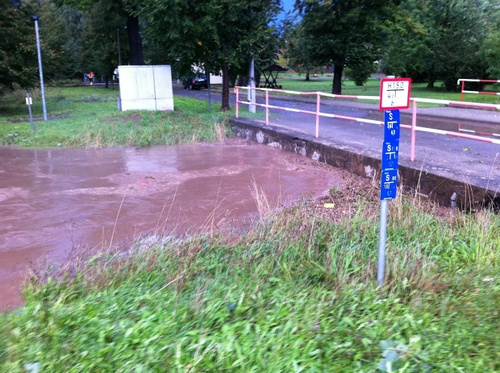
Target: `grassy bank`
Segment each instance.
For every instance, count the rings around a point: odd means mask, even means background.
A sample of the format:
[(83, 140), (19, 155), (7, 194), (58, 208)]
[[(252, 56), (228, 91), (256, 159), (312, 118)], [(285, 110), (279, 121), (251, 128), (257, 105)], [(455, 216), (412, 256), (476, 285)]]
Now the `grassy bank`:
[(207, 103), (199, 100), (175, 96), (175, 112), (122, 112), (117, 109), (117, 100), (120, 91), (97, 86), (83, 86), (81, 87), (47, 87), (46, 94), (48, 121), (43, 121), (40, 92), (33, 92), (34, 101), (33, 109), (35, 132), (31, 128), (24, 92), (19, 92), (0, 98), (0, 144), (24, 147), (47, 147), (62, 146), (91, 147), (167, 145), (205, 141), (214, 141), (224, 133), (228, 115), (215, 111), (209, 113)]
[[(390, 208), (386, 285), (380, 289), (375, 285), (378, 235), (378, 208), (364, 194), (349, 202), (349, 214), (336, 221), (323, 216), (321, 205), (302, 203), (290, 209), (269, 214), (245, 234), (195, 237), (182, 240), (168, 238), (140, 240), (126, 255), (105, 253), (86, 263), (71, 263), (74, 278), (58, 282), (52, 279), (43, 285), (34, 277), (26, 292), (27, 303), (24, 308), (0, 317), (0, 371), (87, 372), (366, 372), (385, 371), (416, 372), (492, 372), (500, 370), (499, 311), (500, 307), (499, 248), (500, 217), (486, 212), (469, 215), (449, 212), (444, 216), (410, 198), (393, 201)], [(332, 191), (332, 201), (339, 202), (345, 199), (341, 191)]]
[[(35, 132), (31, 129), (25, 97), (25, 92), (19, 91), (0, 98), (0, 144), (24, 147), (37, 147), (70, 146), (85, 147), (166, 145), (204, 141), (214, 141), (224, 134), (226, 121), (235, 111), (224, 114), (219, 112), (216, 104), (211, 113), (206, 102), (179, 96), (175, 96), (175, 112), (120, 112), (117, 108), (118, 89), (108, 89), (98, 86), (81, 86), (77, 87), (47, 87), (46, 94), (48, 121), (43, 122), (40, 91), (32, 91)], [(283, 79), (279, 82), (286, 90), (331, 92), (332, 80), (328, 77), (307, 82), (301, 79)], [(412, 93), (413, 97), (453, 100), (458, 101), (461, 94), (445, 92), (443, 88), (427, 89), (424, 84), (412, 84)], [(344, 81), (343, 94), (355, 95), (379, 96), (379, 79), (371, 79), (362, 87), (358, 87), (351, 81)], [(489, 95), (468, 95), (465, 101), (500, 104), (500, 97)], [(249, 115), (246, 110), (241, 110), (240, 115)]]

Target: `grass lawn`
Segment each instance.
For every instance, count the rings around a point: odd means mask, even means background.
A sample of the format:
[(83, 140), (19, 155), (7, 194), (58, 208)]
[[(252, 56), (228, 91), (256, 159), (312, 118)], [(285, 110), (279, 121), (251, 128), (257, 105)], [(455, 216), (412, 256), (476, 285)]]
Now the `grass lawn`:
[[(230, 116), (234, 116), (234, 111), (222, 114), (216, 110), (210, 111), (206, 102), (179, 96), (175, 96), (175, 112), (122, 112), (117, 109), (118, 89), (108, 89), (98, 86), (80, 86), (78, 87), (47, 87), (46, 92), (47, 111), (50, 119), (46, 122), (42, 121), (42, 113), (41, 96), (39, 91), (32, 91), (34, 124), (36, 131), (31, 130), (25, 96), (25, 92), (19, 91), (12, 94), (0, 97), (0, 144), (30, 147), (78, 146), (82, 147), (167, 145), (203, 141), (212, 141), (224, 135), (226, 122)], [(299, 79), (280, 79), (284, 89), (305, 92), (331, 92), (331, 77), (314, 79), (309, 82)], [(461, 94), (445, 92), (443, 88), (427, 89), (424, 84), (412, 84), (412, 97), (459, 100)], [(362, 87), (356, 87), (352, 81), (344, 81), (343, 94), (350, 95), (379, 96), (379, 80), (371, 79)], [(500, 97), (489, 95), (466, 95), (466, 101), (493, 103), (500, 104)], [(241, 110), (240, 116), (253, 116), (246, 110)], [(260, 111), (254, 116), (261, 117), (264, 112)], [(433, 104), (423, 104), (419, 106), (428, 106)]]
[(175, 112), (118, 111), (117, 106), (118, 90), (108, 89), (98, 86), (82, 86), (80, 87), (47, 87), (46, 94), (48, 121), (42, 121), (42, 108), (40, 92), (34, 92), (33, 116), (37, 119), (34, 124), (36, 131), (31, 130), (24, 92), (18, 92), (0, 98), (0, 144), (5, 145), (13, 145), (21, 147), (34, 147), (75, 146), (82, 147), (167, 145), (205, 141), (214, 141), (225, 133), (225, 124), (231, 113), (210, 112), (206, 102), (179, 96), (175, 97)]

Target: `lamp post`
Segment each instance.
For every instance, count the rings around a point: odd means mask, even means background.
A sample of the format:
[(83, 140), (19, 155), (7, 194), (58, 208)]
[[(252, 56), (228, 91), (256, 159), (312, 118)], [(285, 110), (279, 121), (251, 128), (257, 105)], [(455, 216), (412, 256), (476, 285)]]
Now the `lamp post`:
[(37, 47), (38, 60), (39, 68), (40, 79), (41, 91), (42, 101), (43, 113), (44, 121), (47, 121), (47, 114), (45, 98), (44, 87), (42, 64), (41, 49), (39, 36), (38, 21), (38, 16), (34, 15), (32, 18), (34, 22), (36, 35)]
[(122, 65), (121, 64), (121, 53), (120, 36), (120, 30), (121, 29), (117, 28), (117, 36), (118, 52), (118, 66)]
[(249, 81), (250, 91), (250, 98), (249, 100), (251, 104), (249, 106), (249, 112), (254, 113), (256, 113), (256, 104), (255, 106), (256, 98), (256, 93), (255, 89), (256, 85), (255, 76), (255, 62), (253, 56), (251, 61), (250, 68)]

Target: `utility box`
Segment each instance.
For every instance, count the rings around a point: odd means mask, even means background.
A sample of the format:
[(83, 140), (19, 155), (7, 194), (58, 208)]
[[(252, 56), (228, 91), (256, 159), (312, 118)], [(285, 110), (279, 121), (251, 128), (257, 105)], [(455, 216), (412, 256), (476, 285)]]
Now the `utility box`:
[(174, 106), (171, 71), (171, 65), (166, 65), (144, 66), (118, 66), (119, 75), (120, 95), (119, 109), (123, 111), (132, 110), (150, 110), (154, 111), (159, 110), (174, 110)]

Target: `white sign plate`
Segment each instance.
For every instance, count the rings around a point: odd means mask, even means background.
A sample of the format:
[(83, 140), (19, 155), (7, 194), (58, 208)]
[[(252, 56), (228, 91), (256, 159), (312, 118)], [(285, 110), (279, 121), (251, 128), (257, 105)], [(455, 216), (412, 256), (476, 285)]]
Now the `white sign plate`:
[(410, 105), (411, 78), (384, 78), (381, 80), (380, 91), (380, 110), (391, 110), (408, 109)]

